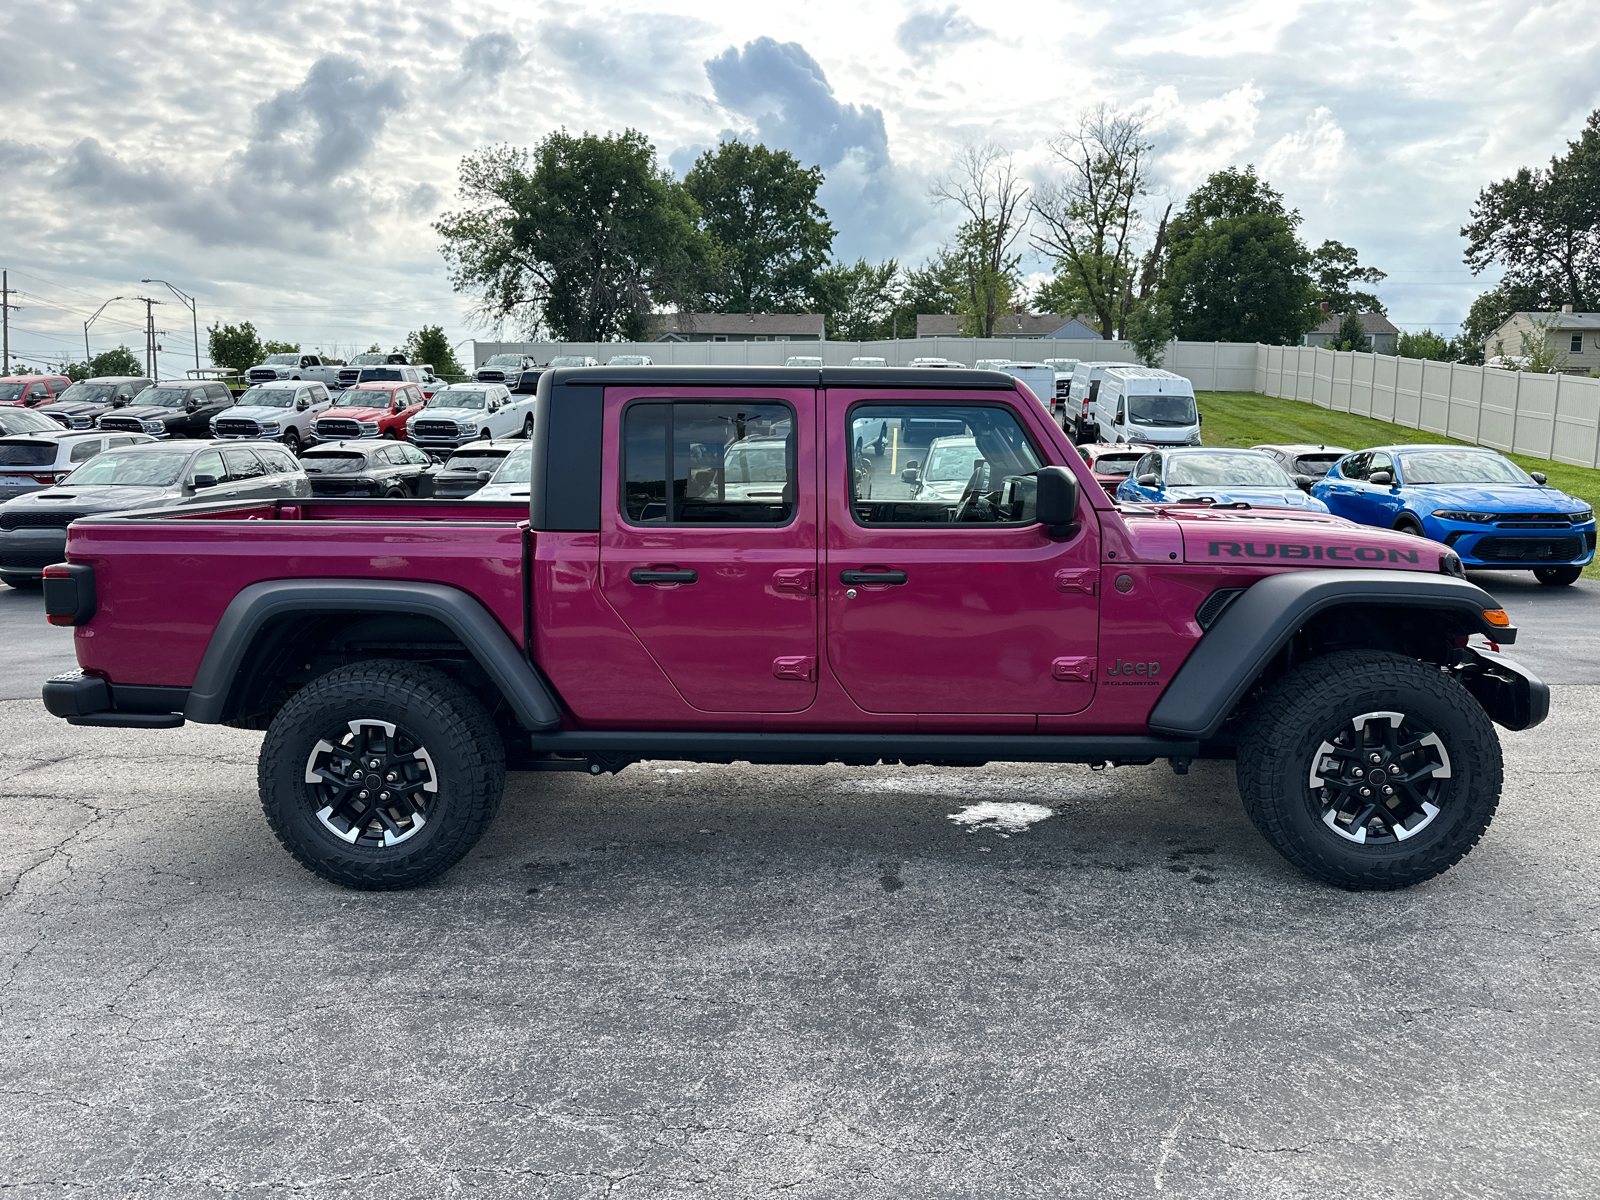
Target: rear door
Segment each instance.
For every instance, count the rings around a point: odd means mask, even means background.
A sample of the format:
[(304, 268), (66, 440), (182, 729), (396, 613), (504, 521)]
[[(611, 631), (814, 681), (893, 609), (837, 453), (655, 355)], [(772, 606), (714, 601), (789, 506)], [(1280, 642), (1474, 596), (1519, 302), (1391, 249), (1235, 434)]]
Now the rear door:
[[(827, 660), (856, 704), (873, 713), (964, 714), (991, 726), (1029, 728), (1035, 714), (1070, 714), (1086, 708), (1093, 697), (1098, 626), (1099, 534), (1092, 507), (1082, 499), (1078, 533), (1056, 541), (1033, 519), (1032, 488), (1037, 466), (1050, 461), (1046, 413), (1014, 392), (951, 392), (930, 400), (926, 393), (832, 389), (825, 397), (827, 524), (821, 583), (825, 604)], [(968, 477), (954, 492), (925, 477), (932, 457), (920, 439), (959, 424), (977, 446)], [(851, 454), (851, 448), (888, 422), (891, 447), (882, 459)], [(858, 468), (863, 459), (875, 468), (868, 496)], [(918, 480), (907, 480), (902, 472), (911, 458), (922, 464)]]
[(222, 449), (222, 454), (230, 481), (220, 489), (230, 496), (245, 499), (259, 499), (272, 498), (277, 495), (276, 481), (263, 462), (250, 448), (243, 446), (233, 446)]
[(604, 597), (638, 638), (689, 705), (705, 711), (790, 713), (806, 709), (816, 696), (818, 637), (816, 574), (818, 552), (814, 392), (813, 388), (608, 388), (604, 416), (601, 584)]

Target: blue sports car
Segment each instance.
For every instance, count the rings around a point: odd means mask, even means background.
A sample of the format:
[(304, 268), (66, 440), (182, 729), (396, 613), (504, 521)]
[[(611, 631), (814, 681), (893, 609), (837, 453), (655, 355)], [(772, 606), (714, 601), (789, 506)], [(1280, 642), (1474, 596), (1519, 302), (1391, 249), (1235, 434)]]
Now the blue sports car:
[(1467, 569), (1531, 569), (1540, 583), (1556, 586), (1573, 583), (1596, 549), (1596, 520), (1589, 504), (1546, 485), (1542, 473), (1529, 474), (1495, 451), (1477, 447), (1400, 445), (1365, 450), (1344, 456), (1312, 490), (1334, 514), (1362, 524), (1395, 529), (1440, 541), (1457, 552)]
[(1209, 447), (1183, 447), (1153, 450), (1140, 459), (1114, 493), (1118, 499), (1135, 503), (1186, 503), (1245, 504), (1258, 507), (1287, 507), (1309, 512), (1327, 512), (1323, 503), (1305, 492), (1311, 481), (1297, 482), (1271, 456), (1256, 450)]

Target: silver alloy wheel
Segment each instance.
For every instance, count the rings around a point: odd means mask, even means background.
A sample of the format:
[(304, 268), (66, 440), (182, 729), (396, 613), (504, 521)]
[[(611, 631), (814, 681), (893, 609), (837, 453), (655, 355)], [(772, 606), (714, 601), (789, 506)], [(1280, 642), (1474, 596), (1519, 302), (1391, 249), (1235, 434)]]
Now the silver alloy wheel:
[(1445, 781), (1453, 777), (1449, 756), (1438, 734), (1419, 727), (1400, 712), (1379, 711), (1357, 715), (1330, 741), (1322, 741), (1313, 757), (1307, 783), (1323, 824), (1337, 837), (1361, 845), (1397, 844), (1417, 835), (1437, 818), (1444, 802)]
[(348, 732), (333, 742), (323, 738), (315, 744), (306, 763), (304, 781), (320, 804), (316, 818), (330, 834), (351, 845), (371, 848), (396, 846), (424, 829), (438, 794), (438, 774), (427, 748), (396, 724), (372, 717), (348, 721)]

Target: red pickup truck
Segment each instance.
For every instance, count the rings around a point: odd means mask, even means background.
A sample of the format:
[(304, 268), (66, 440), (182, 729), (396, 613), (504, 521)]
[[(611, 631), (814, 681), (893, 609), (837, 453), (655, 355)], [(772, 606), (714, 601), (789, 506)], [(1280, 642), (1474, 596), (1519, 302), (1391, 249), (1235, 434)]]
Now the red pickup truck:
[[(1508, 618), (1444, 546), (1319, 515), (1242, 505), (1130, 506), (1107, 496), (1063, 433), (1010, 375), (967, 370), (636, 367), (549, 371), (539, 380), (527, 505), (359, 500), (228, 503), (80, 519), (69, 526), (67, 561), (45, 572), (49, 620), (75, 626), (80, 671), (45, 684), (47, 709), (77, 726), (174, 727), (188, 720), (266, 729), (258, 775), (267, 818), (289, 852), (325, 878), (360, 889), (406, 887), (439, 874), (467, 853), (495, 813), (507, 769), (615, 772), (643, 759), (778, 763), (1169, 762), (1181, 774), (1197, 756), (1234, 757), (1245, 807), (1269, 842), (1311, 876), (1348, 888), (1398, 888), (1438, 874), (1466, 854), (1488, 826), (1501, 792), (1501, 755), (1493, 723), (1520, 730), (1547, 715), (1549, 689), (1491, 646), (1515, 640)], [(964, 485), (923, 478), (933, 457), (966, 462)]]
[(421, 386), (415, 383), (363, 382), (350, 387), (338, 395), (334, 406), (322, 412), (312, 424), (313, 436), (319, 441), (338, 441), (380, 436), (394, 440), (406, 440), (406, 423), (424, 407), (425, 399)]

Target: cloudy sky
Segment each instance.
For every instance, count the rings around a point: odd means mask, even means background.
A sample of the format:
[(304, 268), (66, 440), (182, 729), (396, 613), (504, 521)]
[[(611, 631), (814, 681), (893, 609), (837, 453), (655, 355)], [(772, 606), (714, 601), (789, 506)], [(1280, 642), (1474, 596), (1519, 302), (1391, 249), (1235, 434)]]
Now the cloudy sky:
[[(1157, 148), (1155, 210), (1226, 165), (1254, 163), (1304, 216), (1308, 243), (1335, 236), (1390, 275), (1381, 292), (1397, 324), (1453, 329), (1484, 283), (1462, 266), (1458, 230), (1480, 186), (1562, 150), (1600, 98), (1600, 2), (1311, 3), (1292, 0), (1008, 4), (839, 3), (486, 3), (422, 0), (8, 0), (0, 9), (7, 68), (0, 109), (0, 259), (16, 289), (11, 349), (29, 362), (83, 353), (82, 320), (112, 295), (172, 297), (145, 277), (164, 278), (199, 297), (201, 323), (252, 319), (262, 334), (340, 353), (397, 340), (422, 323), (442, 323), (453, 340), (486, 335), (447, 283), (430, 222), (452, 202), (459, 158), (493, 142), (530, 145), (548, 130), (643, 129), (676, 171), (724, 135), (755, 137), (825, 168), (838, 255), (920, 261), (952, 230), (955, 216), (929, 204), (926, 189), (965, 140), (992, 139), (1013, 151), (1031, 179), (1050, 174), (1049, 139), (1084, 107), (1103, 100), (1142, 112)], [(92, 349), (142, 345), (142, 304), (114, 302), (92, 329)], [(189, 313), (173, 302), (157, 310), (169, 356), (192, 356)]]

